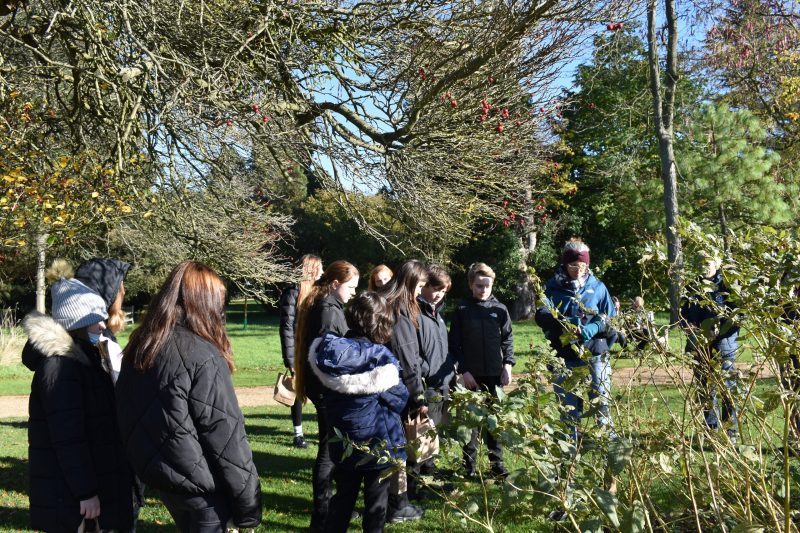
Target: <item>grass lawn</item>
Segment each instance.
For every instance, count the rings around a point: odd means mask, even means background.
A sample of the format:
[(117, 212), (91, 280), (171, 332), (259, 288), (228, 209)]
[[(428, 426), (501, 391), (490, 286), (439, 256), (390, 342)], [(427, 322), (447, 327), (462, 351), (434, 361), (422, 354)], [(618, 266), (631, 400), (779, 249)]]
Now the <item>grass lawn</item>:
[[(254, 458), (260, 475), (263, 494), (264, 520), (258, 531), (282, 532), (287, 531), (298, 531), (309, 525), (311, 505), (311, 469), (316, 451), (316, 425), (313, 419), (313, 407), (308, 407), (304, 424), (312, 445), (304, 451), (291, 447), (291, 423), (288, 409), (279, 406), (245, 409), (248, 438), (254, 452)], [(0, 420), (0, 525), (0, 531), (25, 531), (28, 526), (27, 466), (27, 446), (26, 421), (18, 419)], [(388, 526), (391, 532), (467, 530), (452, 513), (434, 500), (426, 503), (427, 513), (421, 522)], [(172, 520), (166, 509), (151, 494), (147, 499), (147, 506), (141, 511), (138, 531), (175, 531)], [(512, 527), (503, 527), (502, 531), (546, 531), (544, 522), (527, 520)], [(360, 520), (354, 529), (360, 531)]]

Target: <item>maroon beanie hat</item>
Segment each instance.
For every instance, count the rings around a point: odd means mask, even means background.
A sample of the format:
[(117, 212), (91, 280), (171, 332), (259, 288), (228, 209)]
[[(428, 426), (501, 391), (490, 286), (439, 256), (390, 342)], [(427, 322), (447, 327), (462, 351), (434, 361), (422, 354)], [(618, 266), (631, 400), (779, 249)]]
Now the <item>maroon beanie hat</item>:
[(587, 265), (590, 264), (590, 253), (588, 249), (587, 250), (579, 251), (571, 249), (568, 249), (563, 251), (561, 258), (561, 263), (564, 265), (577, 261), (585, 262)]

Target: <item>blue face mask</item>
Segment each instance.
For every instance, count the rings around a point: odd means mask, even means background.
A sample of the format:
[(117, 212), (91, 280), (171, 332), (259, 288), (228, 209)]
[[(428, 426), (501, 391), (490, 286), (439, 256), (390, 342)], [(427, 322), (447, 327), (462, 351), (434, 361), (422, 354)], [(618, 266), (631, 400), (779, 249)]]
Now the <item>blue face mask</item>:
[(100, 342), (101, 334), (97, 333), (87, 333), (89, 340), (90, 341), (92, 345), (96, 345)]

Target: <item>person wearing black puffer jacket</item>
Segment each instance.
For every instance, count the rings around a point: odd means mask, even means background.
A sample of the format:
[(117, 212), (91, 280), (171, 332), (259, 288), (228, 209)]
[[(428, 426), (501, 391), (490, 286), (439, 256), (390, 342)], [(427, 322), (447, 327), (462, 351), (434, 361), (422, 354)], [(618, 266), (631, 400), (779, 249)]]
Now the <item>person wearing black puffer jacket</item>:
[(359, 282), (359, 272), (350, 262), (338, 260), (329, 265), (314, 286), (302, 306), (298, 307), (297, 318), (295, 353), (295, 388), (301, 401), (306, 398), (310, 399), (316, 408), (319, 440), (317, 454), (312, 471), (312, 490), (313, 504), (310, 525), (311, 531), (322, 531), (329, 511), (329, 506), (332, 493), (332, 473), (335, 467), (328, 448), (332, 433), (324, 400), (324, 388), (319, 379), (311, 370), (308, 351), (314, 340), (326, 333), (332, 333), (341, 337), (345, 336), (349, 329), (344, 312), (344, 306), (354, 295)]
[[(284, 366), (294, 374), (295, 368), (295, 342), (297, 309), (301, 307), (311, 292), (315, 283), (323, 273), (321, 260), (318, 256), (307, 254), (300, 259), (300, 265), (302, 276), (300, 284), (291, 284), (282, 291), (279, 302), (280, 330), (280, 339)], [(309, 447), (304, 437), (302, 425), (302, 411), (303, 401), (298, 397), (291, 408), (291, 414), (294, 432), (293, 446), (302, 449)]]
[[(454, 314), (449, 335), (449, 349), (456, 362), (465, 387), (471, 390), (485, 390), (494, 398), (498, 397), (497, 388), (507, 386), (512, 380), (512, 368), (514, 363), (512, 323), (507, 308), (491, 294), (496, 275), (490, 267), (483, 263), (474, 263), (469, 268), (468, 279), (471, 295), (459, 303)], [(491, 475), (499, 479), (503, 479), (509, 475), (503, 463), (503, 452), (501, 444), (490, 432), (485, 431), (491, 465)], [(476, 477), (479, 428), (473, 428), (470, 441), (463, 448), (464, 467), (467, 477)]]
[(230, 343), (225, 331), (224, 315), (226, 290), (223, 282), (211, 269), (200, 263), (185, 260), (174, 269), (154, 299), (140, 327), (133, 332), (124, 353), (121, 372), (117, 384), (116, 406), (124, 450), (136, 473), (149, 487), (156, 490), (181, 531), (225, 532), (229, 523), (236, 528), (253, 528), (259, 525), (262, 516), (260, 483), (246, 435), (244, 420), (234, 391), (231, 374), (234, 367)]
[(122, 451), (114, 405), (114, 387), (110, 374), (110, 366), (95, 346), (107, 316), (106, 306), (101, 297), (72, 276), (68, 264), (60, 262), (48, 272), (49, 279), (58, 278), (52, 286), (52, 317), (34, 312), (25, 317), (22, 324), (29, 338), (22, 352), (23, 363), (34, 372), (29, 403), (28, 437), (29, 441), (30, 517), (32, 529), (51, 531), (75, 532), (84, 520), (97, 520), (103, 530), (135, 531), (133, 475)]

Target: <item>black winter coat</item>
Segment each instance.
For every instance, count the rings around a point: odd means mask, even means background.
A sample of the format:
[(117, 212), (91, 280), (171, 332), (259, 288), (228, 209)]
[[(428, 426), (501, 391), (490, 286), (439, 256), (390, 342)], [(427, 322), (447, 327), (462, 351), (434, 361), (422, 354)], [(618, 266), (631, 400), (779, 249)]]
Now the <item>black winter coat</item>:
[(294, 369), (294, 363), (296, 316), (296, 305), (299, 292), (297, 284), (287, 286), (282, 292), (279, 301), (280, 331), (279, 329), (284, 366), (290, 369)]
[(74, 341), (66, 330), (49, 317), (38, 313), (32, 313), (22, 322), (29, 339), (23, 350), (22, 362), (34, 372), (29, 401), (29, 421), (28, 425), (31, 527), (38, 530), (75, 532), (82, 520), (79, 510), (80, 502), (98, 495), (101, 508), (100, 529), (124, 529), (132, 527), (134, 512), (133, 474), (122, 450), (114, 404), (114, 388), (110, 375), (104, 370), (98, 350), (86, 341)]
[(459, 303), (452, 321), (449, 337), (449, 349), (458, 364), (459, 373), (469, 372), (475, 377), (500, 377), (505, 364), (514, 365), (512, 323), (507, 308), (492, 295), (486, 301), (480, 301), (473, 297), (468, 297)]
[[(703, 305), (699, 295), (691, 295), (683, 301), (681, 311), (681, 318), (685, 326), (691, 326), (700, 328), (706, 320), (720, 318), (714, 308)], [(724, 283), (722, 274), (719, 270), (711, 279), (705, 281), (710, 282), (714, 288), (705, 297), (724, 307), (728, 310), (732, 310), (736, 307), (729, 299), (729, 290)], [(739, 334), (740, 327), (726, 318), (721, 318), (719, 325), (719, 333), (713, 342)], [(700, 278), (697, 284), (702, 284), (704, 280)], [(688, 342), (691, 346), (691, 337)]]
[(418, 297), (418, 303), (421, 311), (418, 318), (420, 326), (418, 332), (421, 361), (420, 370), (427, 389), (433, 389), (448, 398), (450, 383), (454, 374), (454, 360), (449, 354), (447, 326), (442, 316), (434, 306), (423, 299)]
[(130, 362), (124, 360), (117, 384), (117, 409), (124, 450), (136, 473), (147, 485), (161, 491), (180, 496), (206, 495), (217, 494), (225, 498), (232, 509), (234, 524), (241, 528), (254, 528), (260, 523), (262, 511), (259, 479), (246, 436), (243, 416), (238, 404), (227, 363), (216, 347), (182, 326), (177, 324), (162, 352), (155, 359), (152, 367), (143, 372), (134, 369)]
[(407, 309), (403, 308), (397, 317), (389, 344), (390, 349), (400, 362), (401, 366), (401, 377), (409, 393), (409, 408), (414, 409), (425, 404), (425, 390), (422, 383), (420, 348), (420, 343), (417, 330), (408, 315)]
[[(344, 337), (349, 330), (343, 308), (343, 304), (335, 295), (331, 294), (316, 301), (309, 311), (306, 330), (305, 346), (310, 347), (315, 339), (329, 332), (339, 337)], [(321, 400), (324, 389), (318, 378), (311, 368), (307, 358), (304, 373), (304, 381), (305, 395), (317, 406)]]

